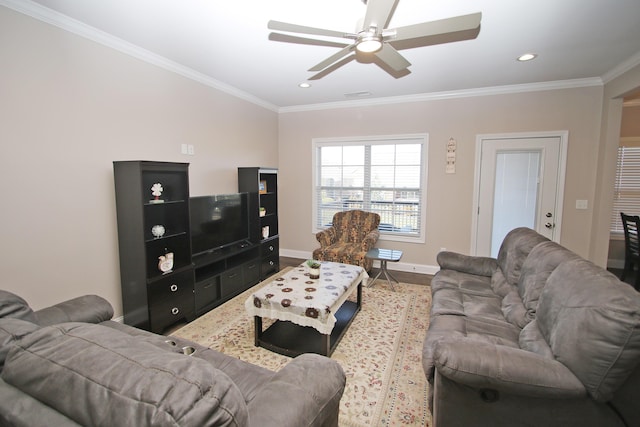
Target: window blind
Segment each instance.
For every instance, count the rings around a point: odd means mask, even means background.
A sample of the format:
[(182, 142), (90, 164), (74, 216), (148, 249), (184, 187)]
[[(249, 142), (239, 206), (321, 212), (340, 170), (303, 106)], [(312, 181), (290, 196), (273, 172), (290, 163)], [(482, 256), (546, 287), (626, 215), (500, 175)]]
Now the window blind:
[(424, 164), (426, 156), (426, 138), (402, 138), (398, 139), (346, 140), (315, 143), (315, 196), (314, 200), (315, 220), (314, 229), (323, 229), (331, 225), (333, 216), (336, 212), (357, 209), (378, 213), (381, 218), (380, 230), (382, 235), (409, 238), (422, 239), (424, 230), (424, 188), (426, 178)]
[(620, 211), (628, 215), (640, 215), (640, 147), (628, 146), (621, 146), (618, 150), (618, 154), (616, 170), (616, 175), (614, 187), (614, 200), (611, 221), (611, 232), (616, 232), (623, 233), (623, 228), (620, 216)]

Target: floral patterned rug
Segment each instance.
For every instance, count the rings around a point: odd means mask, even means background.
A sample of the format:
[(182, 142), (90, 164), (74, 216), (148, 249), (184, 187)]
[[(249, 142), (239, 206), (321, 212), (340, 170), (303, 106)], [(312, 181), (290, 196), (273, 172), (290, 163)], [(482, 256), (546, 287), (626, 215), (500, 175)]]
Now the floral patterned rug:
[[(341, 364), (347, 376), (347, 382), (340, 406), (339, 425), (345, 427), (384, 426), (431, 426), (431, 416), (427, 405), (428, 386), (421, 364), (422, 345), (428, 324), (431, 293), (429, 286), (402, 283), (395, 286), (396, 292), (389, 290), (387, 284), (378, 282), (373, 288), (363, 288), (362, 308), (355, 318), (331, 357)], [(245, 312), (244, 303), (254, 288), (252, 288), (173, 333), (177, 336), (188, 339), (257, 365), (276, 371), (288, 363), (289, 358), (254, 345), (253, 319)], [(269, 321), (264, 319), (264, 327), (269, 326)], [(285, 268), (279, 274), (289, 271)]]

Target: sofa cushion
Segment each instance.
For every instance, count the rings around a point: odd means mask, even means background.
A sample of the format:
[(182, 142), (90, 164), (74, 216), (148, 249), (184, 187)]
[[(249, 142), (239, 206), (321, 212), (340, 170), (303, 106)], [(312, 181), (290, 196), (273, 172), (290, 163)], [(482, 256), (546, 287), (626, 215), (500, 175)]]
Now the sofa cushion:
[(536, 317), (538, 326), (556, 359), (567, 366), (582, 382), (593, 399), (602, 402), (610, 400), (615, 392), (640, 362), (640, 295), (630, 286), (620, 281), (612, 274), (582, 258), (563, 262), (551, 273), (540, 297)]
[(522, 328), (530, 321), (527, 317), (527, 312), (520, 296), (514, 287), (502, 300), (502, 313), (507, 321), (521, 328)]
[(501, 307), (501, 298), (495, 295), (485, 295), (459, 289), (447, 288), (442, 288), (435, 293), (432, 301), (431, 312), (431, 316), (450, 315), (454, 315), (472, 317), (482, 319), (490, 319), (504, 322), (505, 320)]
[(487, 319), (472, 318), (455, 315), (440, 315), (431, 318), (429, 328), (423, 346), (422, 362), (424, 371), (428, 379), (431, 379), (433, 375), (434, 363), (433, 359), (435, 347), (439, 341), (460, 338), (467, 338), (475, 342), (489, 343), (490, 344), (518, 348), (518, 338), (520, 331), (518, 328), (504, 321), (494, 321)]
[[(508, 284), (513, 286), (517, 285), (521, 272), (522, 265), (530, 252), (536, 245), (549, 240), (535, 231), (525, 227), (521, 227), (512, 230), (505, 236), (497, 256), (497, 263), (505, 278)], [(504, 294), (496, 290), (493, 291), (504, 297)]]
[(431, 288), (433, 295), (441, 289), (458, 289), (480, 295), (495, 295), (491, 287), (491, 281), (490, 277), (471, 274), (470, 273), (447, 269), (442, 269), (436, 273), (436, 274), (431, 281)]
[(520, 333), (519, 342), (521, 349), (535, 353), (547, 358), (553, 359), (554, 357), (552, 352), (537, 324), (537, 320), (534, 319), (525, 326)]
[(533, 248), (523, 263), (521, 270), (521, 274), (517, 286), (518, 292), (526, 309), (526, 321), (527, 323), (535, 318), (539, 298), (550, 274), (557, 268), (560, 263), (572, 259), (578, 259), (579, 256), (556, 243), (551, 241), (547, 241), (539, 244)]
[(202, 360), (173, 352), (163, 351), (151, 343), (138, 340), (134, 337), (105, 326), (77, 323), (67, 323), (41, 328), (15, 341), (8, 353), (2, 375), (3, 380), (57, 410), (82, 425), (128, 425), (135, 419), (137, 425), (176, 425), (187, 426), (214, 425), (245, 426), (248, 421), (248, 413), (242, 395), (226, 375)]
[[(502, 303), (502, 308), (505, 318), (510, 322), (522, 328), (535, 318), (538, 300), (550, 274), (561, 262), (571, 259), (577, 259), (577, 255), (552, 241), (544, 241), (535, 246), (526, 257), (521, 267), (517, 287), (513, 287), (504, 297)], [(505, 290), (507, 285), (503, 285)]]
[(0, 319), (8, 317), (20, 319), (35, 323), (36, 323), (36, 316), (25, 300), (18, 296), (8, 291), (0, 290)]
[(15, 341), (23, 336), (31, 333), (39, 328), (38, 326), (30, 322), (15, 318), (7, 317), (5, 318), (0, 318), (0, 371), (2, 371), (6, 357), (12, 345)]

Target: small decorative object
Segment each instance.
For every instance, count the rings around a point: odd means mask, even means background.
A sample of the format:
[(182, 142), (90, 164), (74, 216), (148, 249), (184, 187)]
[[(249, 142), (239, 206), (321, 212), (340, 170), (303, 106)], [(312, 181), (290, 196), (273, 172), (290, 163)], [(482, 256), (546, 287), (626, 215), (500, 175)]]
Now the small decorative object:
[(264, 217), (266, 214), (266, 209), (264, 207), (260, 207), (259, 210), (259, 215), (260, 217)]
[(266, 180), (262, 180), (260, 181), (259, 182), (259, 194), (266, 194), (267, 192), (267, 185)]
[(165, 227), (162, 225), (154, 225), (152, 228), (151, 232), (155, 238), (159, 238), (163, 236), (165, 233)]
[(446, 162), (446, 166), (445, 173), (450, 174), (455, 173), (456, 169), (456, 151), (457, 143), (454, 138), (450, 138), (447, 144)]
[(262, 228), (262, 235), (264, 239), (268, 238), (269, 236), (269, 226), (265, 226), (263, 227)]
[(164, 274), (171, 272), (173, 267), (174, 254), (173, 252), (169, 252), (164, 255), (163, 255), (158, 258), (159, 260), (158, 267), (160, 271)]
[(312, 279), (319, 279), (320, 275), (320, 263), (317, 261), (312, 259), (308, 259), (306, 263), (309, 268), (309, 277)]
[(159, 198), (162, 195), (163, 189), (162, 185), (159, 183), (154, 183), (152, 187), (151, 188), (152, 195), (154, 196), (154, 199), (150, 200), (150, 203), (162, 203), (165, 201)]

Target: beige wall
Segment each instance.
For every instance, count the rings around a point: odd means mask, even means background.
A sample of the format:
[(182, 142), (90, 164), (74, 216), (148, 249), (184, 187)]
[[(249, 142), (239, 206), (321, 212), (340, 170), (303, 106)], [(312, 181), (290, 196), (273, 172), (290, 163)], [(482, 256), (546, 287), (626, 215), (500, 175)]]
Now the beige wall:
[[(640, 107), (636, 106), (627, 107), (623, 106), (620, 130), (620, 137), (627, 138), (640, 138)], [(623, 236), (619, 235), (611, 236), (609, 243), (607, 266), (618, 268), (622, 268), (624, 264), (625, 246)]]
[(640, 106), (631, 106), (629, 107), (623, 107), (622, 117), (621, 124), (621, 137), (640, 137)]
[[(311, 138), (422, 133), (429, 133), (427, 243), (418, 245), (381, 242), (381, 246), (405, 249), (403, 264), (432, 267), (440, 247), (467, 253), (470, 247), (475, 143), (478, 134), (566, 130), (570, 133), (561, 243), (601, 264), (606, 260), (615, 152), (620, 129), (621, 101), (617, 98), (640, 86), (640, 65), (602, 87), (595, 87), (324, 110), (278, 114), (0, 6), (0, 146), (0, 176), (4, 200), (0, 225), (2, 244), (0, 254), (4, 267), (2, 288), (21, 294), (37, 309), (87, 292), (103, 295), (121, 315), (112, 165), (113, 160), (139, 159), (189, 162), (192, 195), (236, 191), (236, 166), (280, 166), (281, 247), (284, 253), (308, 254), (317, 246), (311, 230)], [(444, 174), (445, 144), (451, 136), (458, 141), (457, 174)], [(194, 144), (196, 156), (180, 155), (180, 143)], [(575, 199), (589, 199), (589, 210), (575, 211)]]
[(621, 131), (622, 105), (624, 97), (640, 90), (640, 65), (636, 65), (605, 84), (604, 91), (600, 133), (597, 162), (594, 210), (594, 215), (590, 233), (592, 243), (589, 250), (589, 259), (602, 266), (607, 264), (610, 236), (610, 221), (613, 203), (613, 190), (617, 153)]
[[(16, 292), (38, 308), (86, 293), (95, 293), (107, 298), (115, 307), (117, 316), (122, 314), (120, 290), (112, 164), (114, 160), (149, 160), (190, 162), (190, 191), (195, 195), (237, 191), (236, 166), (277, 166), (277, 113), (229, 95), (10, 10), (0, 6), (0, 174), (2, 205), (0, 221), (2, 277), (1, 288)], [(195, 156), (180, 155), (180, 143), (194, 144)]]
[[(403, 263), (434, 266), (436, 254), (441, 247), (465, 253), (470, 252), (476, 136), (480, 134), (533, 132), (567, 130), (569, 134), (567, 168), (561, 243), (584, 256), (588, 255), (590, 236), (584, 231), (590, 228), (595, 182), (603, 87), (584, 88), (418, 102), (380, 106), (286, 113), (280, 113), (280, 173), (283, 190), (280, 202), (282, 223), (281, 228), (281, 247), (301, 252), (310, 251), (318, 245), (312, 233), (311, 216), (312, 175), (311, 154), (312, 138), (420, 133), (429, 133), (429, 147), (426, 244), (381, 242), (380, 247), (394, 247), (404, 250)], [(455, 175), (445, 175), (445, 147), (450, 136), (457, 140), (457, 167)], [(589, 210), (575, 210), (575, 199), (588, 199)]]

